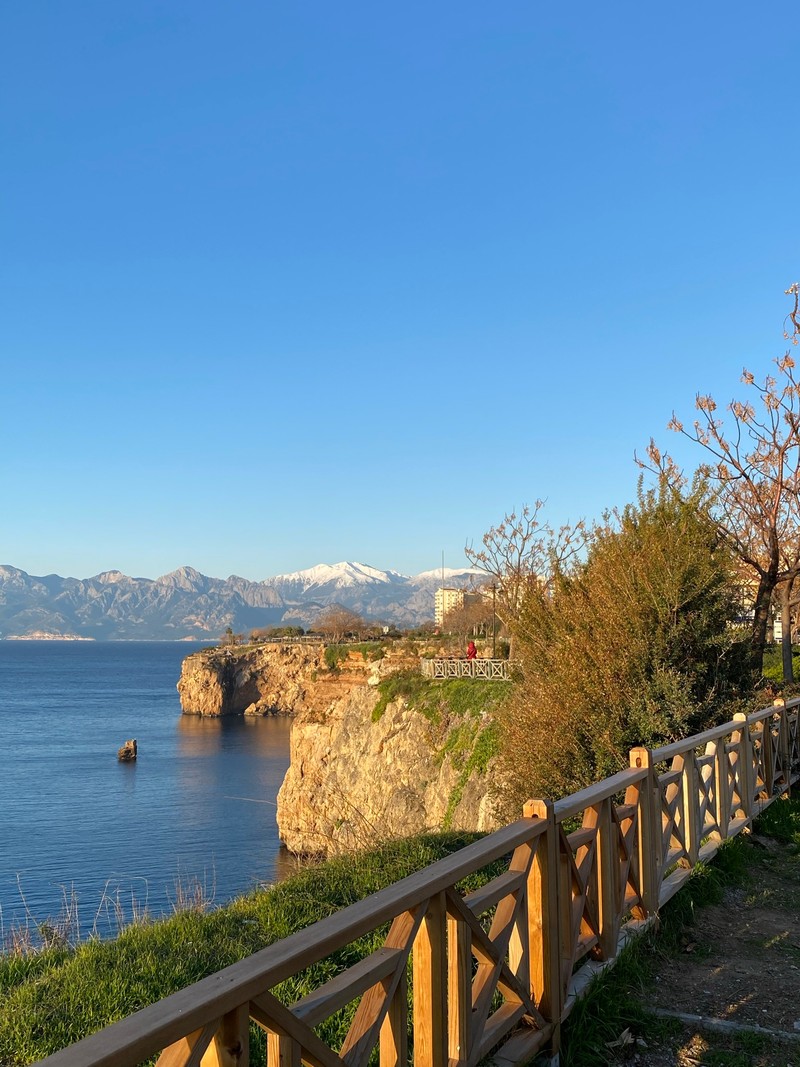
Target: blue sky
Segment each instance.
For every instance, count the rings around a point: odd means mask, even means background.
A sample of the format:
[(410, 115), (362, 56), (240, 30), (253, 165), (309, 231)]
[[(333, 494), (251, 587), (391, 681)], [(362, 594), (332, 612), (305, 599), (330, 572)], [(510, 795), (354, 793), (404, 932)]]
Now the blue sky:
[(34, 572), (85, 577), (110, 568), (150, 578), (187, 563), (210, 575), (267, 576), (346, 558), (410, 573), (464, 562), (463, 548), (510, 509), (541, 496), (554, 523), (594, 516), (635, 496), (634, 455), (652, 436), (677, 446), (665, 428), (672, 411), (690, 417), (698, 389), (725, 401), (740, 395), (743, 364), (762, 377), (784, 349), (785, 288), (800, 277), (796, 218), (799, 15), (793, 7), (711, 2), (700, 5), (481, 3), (211, 3), (200, 0), (31, 3), (0, 5), (2, 376), (0, 561)]

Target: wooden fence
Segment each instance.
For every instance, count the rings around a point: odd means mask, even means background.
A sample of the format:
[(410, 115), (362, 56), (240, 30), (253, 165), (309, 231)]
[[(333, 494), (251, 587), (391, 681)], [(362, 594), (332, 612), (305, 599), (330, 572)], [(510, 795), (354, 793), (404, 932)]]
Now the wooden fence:
[(420, 659), (422, 672), (424, 676), (437, 679), (446, 678), (479, 678), (489, 680), (509, 680), (509, 661), (500, 659), (442, 659)]
[[(594, 973), (613, 962), (625, 941), (648, 924), (689, 875), (696, 861), (710, 859), (724, 839), (738, 833), (800, 776), (798, 700), (733, 721), (660, 749), (634, 748), (628, 769), (560, 801), (530, 800), (521, 820), (339, 912), (40, 1062), (52, 1067), (130, 1067), (159, 1052), (158, 1067), (248, 1067), (250, 1022), (266, 1030), (269, 1067), (366, 1067), (377, 1048), (381, 1067), (407, 1065), (412, 1041), (414, 1067), (473, 1067), (491, 1051), (497, 1064), (521, 1064), (548, 1046), (557, 1057), (561, 1023)], [(281, 1003), (271, 991), (277, 984), (371, 932), (389, 927), (382, 946), (292, 1004)], [(343, 1046), (332, 1049), (316, 1032), (321, 1023), (344, 1006), (359, 1002)], [(479, 889), (464, 895), (457, 888), (462, 879), (500, 861), (504, 868)]]

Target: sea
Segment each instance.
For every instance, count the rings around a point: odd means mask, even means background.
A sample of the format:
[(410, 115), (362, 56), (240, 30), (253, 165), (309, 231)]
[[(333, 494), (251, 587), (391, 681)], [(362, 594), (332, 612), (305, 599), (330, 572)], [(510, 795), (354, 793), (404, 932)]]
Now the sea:
[[(176, 687), (183, 659), (202, 645), (176, 642), (0, 641), (0, 946), (21, 929), (37, 931), (62, 921), (70, 936), (111, 936), (134, 917), (164, 915), (192, 899), (215, 907), (255, 887), (281, 880), (294, 866), (280, 843), (276, 823), (276, 796), (289, 762), (289, 717), (208, 719), (182, 714)], [(138, 741), (138, 760), (127, 764), (117, 761), (117, 749), (131, 737)]]

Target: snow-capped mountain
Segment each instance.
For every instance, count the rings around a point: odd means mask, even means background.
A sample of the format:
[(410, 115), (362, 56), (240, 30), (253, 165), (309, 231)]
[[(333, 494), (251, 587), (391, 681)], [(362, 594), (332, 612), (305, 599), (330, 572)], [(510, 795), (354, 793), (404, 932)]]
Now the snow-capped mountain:
[(369, 619), (403, 627), (416, 626), (433, 618), (435, 589), (443, 582), (465, 587), (482, 582), (482, 573), (468, 568), (431, 570), (412, 577), (352, 561), (321, 565), (255, 582), (232, 574), (227, 580), (210, 577), (186, 566), (154, 579), (129, 577), (114, 569), (87, 579), (64, 578), (53, 574), (40, 578), (10, 566), (0, 566), (0, 638), (41, 634), (88, 637), (103, 640), (134, 639), (144, 640), (217, 639), (229, 625), (238, 633), (272, 625), (297, 624), (309, 628), (327, 607), (339, 604)]
[(393, 570), (386, 571), (356, 562), (341, 562), (334, 564), (320, 564), (305, 570), (266, 579), (262, 584), (282, 590), (300, 590), (304, 594), (314, 590), (333, 590), (350, 589), (361, 586), (370, 586), (403, 585), (412, 579)]

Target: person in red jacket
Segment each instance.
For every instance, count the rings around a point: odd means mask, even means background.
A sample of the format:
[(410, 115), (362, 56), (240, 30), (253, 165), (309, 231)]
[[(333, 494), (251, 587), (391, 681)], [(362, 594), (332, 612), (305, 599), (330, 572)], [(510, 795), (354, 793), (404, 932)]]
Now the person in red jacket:
[(469, 641), (467, 648), (467, 652), (466, 656), (467, 660), (472, 660), (476, 659), (477, 655), (477, 650), (474, 641)]

